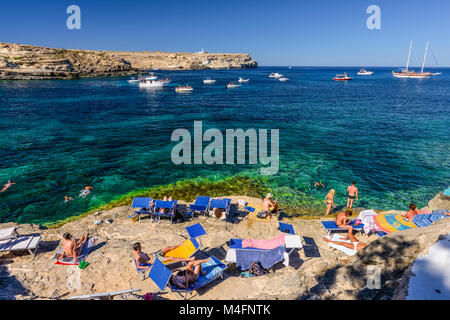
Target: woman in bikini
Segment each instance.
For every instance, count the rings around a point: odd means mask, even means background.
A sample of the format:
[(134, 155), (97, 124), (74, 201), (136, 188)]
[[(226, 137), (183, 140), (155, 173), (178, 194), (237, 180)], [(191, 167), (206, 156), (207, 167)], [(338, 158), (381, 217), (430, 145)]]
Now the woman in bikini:
[(327, 206), (326, 216), (330, 213), (332, 205), (335, 209), (336, 207), (334, 200), (335, 190), (333, 189), (332, 188), (326, 196), (325, 201), (325, 202)]
[(333, 241), (325, 236), (324, 241), (347, 247), (348, 248), (353, 250), (358, 251), (366, 247), (368, 244), (358, 240), (353, 234), (349, 234), (349, 238), (351, 242), (351, 243), (340, 241)]
[(344, 212), (339, 212), (335, 220), (335, 224), (340, 228), (347, 229), (348, 231), (346, 239), (345, 237), (346, 240), (349, 239), (350, 235), (352, 235), (353, 231), (353, 226), (350, 225), (350, 221), (347, 220), (347, 216), (348, 217), (352, 215), (352, 210), (348, 209)]

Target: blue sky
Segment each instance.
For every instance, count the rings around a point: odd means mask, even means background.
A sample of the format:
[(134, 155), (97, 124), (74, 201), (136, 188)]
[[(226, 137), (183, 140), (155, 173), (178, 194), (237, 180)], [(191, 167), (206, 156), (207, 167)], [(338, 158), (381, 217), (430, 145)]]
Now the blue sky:
[[(440, 66), (450, 66), (450, 0), (283, 0), (276, 1), (258, 0), (183, 0), (112, 0), (108, 1), (98, 0), (41, 0), (17, 1), (2, 2), (0, 9), (0, 42), (10, 42), (64, 48), (114, 50), (151, 50), (187, 52), (198, 51), (202, 48), (211, 52), (248, 53), (262, 65), (343, 66), (402, 66), (406, 63), (409, 41), (413, 39), (413, 65), (421, 64), (427, 39)], [(82, 30), (67, 30), (66, 25), (66, 9), (71, 3), (81, 7)], [(381, 7), (381, 30), (367, 30), (367, 7), (373, 4)], [(426, 66), (436, 66), (431, 54)]]

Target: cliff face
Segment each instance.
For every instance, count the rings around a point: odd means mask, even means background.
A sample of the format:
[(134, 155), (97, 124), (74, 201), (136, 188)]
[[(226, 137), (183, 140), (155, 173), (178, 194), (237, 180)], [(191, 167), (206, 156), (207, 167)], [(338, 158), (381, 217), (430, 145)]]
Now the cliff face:
[(175, 70), (180, 69), (190, 70), (195, 69), (220, 69), (256, 67), (257, 63), (247, 54), (186, 53), (142, 52), (123, 52), (101, 51), (75, 50), (58, 49), (7, 43), (0, 43), (0, 79), (6, 80), (21, 79), (40, 79), (73, 78), (88, 76), (99, 76), (124, 75), (136, 73), (142, 70), (155, 69)]

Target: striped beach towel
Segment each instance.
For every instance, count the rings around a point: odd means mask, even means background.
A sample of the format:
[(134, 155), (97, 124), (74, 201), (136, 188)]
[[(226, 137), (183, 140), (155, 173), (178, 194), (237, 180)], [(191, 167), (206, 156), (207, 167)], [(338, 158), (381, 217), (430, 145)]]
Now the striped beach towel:
[(446, 212), (440, 213), (434, 213), (438, 211), (433, 211), (433, 213), (429, 214), (421, 214), (415, 215), (413, 219), (413, 223), (414, 223), (420, 228), (426, 227), (439, 220), (450, 217), (450, 216), (445, 215)]

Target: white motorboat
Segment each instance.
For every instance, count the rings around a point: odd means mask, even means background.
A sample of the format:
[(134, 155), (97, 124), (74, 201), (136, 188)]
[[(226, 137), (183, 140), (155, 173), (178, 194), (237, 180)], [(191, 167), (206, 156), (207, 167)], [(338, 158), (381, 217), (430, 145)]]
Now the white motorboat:
[(215, 84), (216, 82), (216, 80), (212, 79), (208, 77), (208, 78), (203, 80), (203, 83), (206, 84)]
[(251, 80), (249, 79), (244, 79), (240, 77), (239, 78), (238, 82), (241, 83), (247, 83)]
[(227, 84), (226, 88), (237, 88), (242, 86), (239, 84), (233, 83), (235, 82), (231, 82)]
[(289, 80), (289, 78), (285, 77), (281, 77), (278, 79), (280, 82), (284, 82)]
[(359, 75), (372, 75), (373, 73), (373, 71), (369, 71), (364, 69), (362, 69), (356, 74)]
[(269, 76), (269, 77), (274, 78), (278, 78), (283, 77), (283, 75), (279, 73), (271, 73)]
[(161, 88), (168, 85), (170, 82), (170, 80), (166, 78), (167, 79), (161, 79), (155, 80), (145, 79), (140, 81), (139, 83), (139, 87), (142, 88)]

